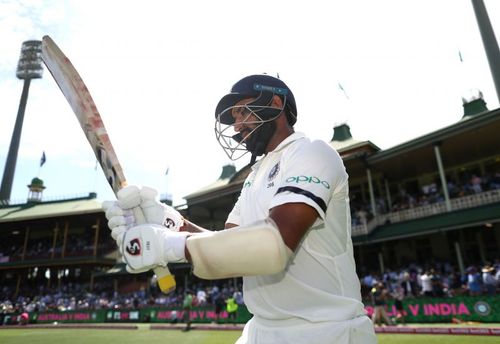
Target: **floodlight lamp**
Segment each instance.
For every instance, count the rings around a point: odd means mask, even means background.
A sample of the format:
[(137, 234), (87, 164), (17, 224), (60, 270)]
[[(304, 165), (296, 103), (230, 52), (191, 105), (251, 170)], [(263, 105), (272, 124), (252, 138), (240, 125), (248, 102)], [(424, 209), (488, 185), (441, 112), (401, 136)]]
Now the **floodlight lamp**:
[(16, 75), (19, 79), (30, 79), (41, 78), (43, 73), (42, 58), (42, 42), (37, 40), (29, 40), (22, 43), (21, 53), (17, 68)]

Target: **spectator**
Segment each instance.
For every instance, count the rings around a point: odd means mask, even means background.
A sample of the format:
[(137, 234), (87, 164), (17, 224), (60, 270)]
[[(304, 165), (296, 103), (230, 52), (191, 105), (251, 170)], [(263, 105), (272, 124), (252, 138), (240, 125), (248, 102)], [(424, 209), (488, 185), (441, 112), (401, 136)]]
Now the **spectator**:
[(397, 314), (396, 315), (396, 322), (399, 322), (403, 324), (406, 324), (405, 315), (406, 317), (406, 311), (404, 310), (404, 306), (403, 302), (405, 295), (405, 293), (402, 287), (396, 287), (396, 288), (393, 295), (394, 299), (394, 303), (396, 310)]
[(496, 172), (492, 178), (490, 179), (489, 184), (490, 189), (494, 190), (495, 189), (500, 189), (500, 172)]
[(496, 295), (497, 281), (493, 275), (494, 271), (494, 268), (489, 264), (487, 264), (483, 267), (482, 272), (482, 281), (486, 291), (487, 295), (492, 296)]
[(431, 284), (432, 292), (432, 296), (437, 297), (442, 297), (444, 296), (442, 279), (440, 275), (433, 269), (431, 269), (430, 272), (430, 276), (429, 276)]
[(372, 320), (374, 324), (381, 326), (383, 321), (388, 325), (392, 325), (392, 321), (389, 318), (386, 311), (386, 302), (389, 294), (387, 290), (382, 282), (378, 282), (372, 290), (372, 302), (374, 309), (373, 317)]
[(417, 295), (416, 291), (417, 287), (414, 282), (414, 281), (411, 280), (411, 276), (409, 272), (407, 271), (403, 271), (401, 276), (401, 273), (400, 276), (400, 284), (402, 288), (404, 293), (404, 297), (414, 297)]
[(482, 279), (476, 268), (477, 267), (472, 266), (467, 269), (466, 283), (466, 287), (470, 296), (476, 296), (481, 295), (482, 291), (482, 287), (481, 282)]
[(238, 305), (235, 300), (234, 297), (230, 296), (225, 300), (226, 304), (226, 310), (228, 314), (228, 319), (234, 321), (236, 321), (237, 315)]
[(225, 304), (225, 300), (223, 299), (222, 295), (218, 294), (215, 299), (214, 301), (216, 318), (216, 322), (219, 323), (221, 319)]
[(185, 332), (190, 330), (191, 328), (191, 319), (190, 315), (193, 304), (193, 297), (192, 293), (188, 290), (186, 290), (183, 302), (184, 321), (186, 324), (185, 328), (181, 331)]
[(233, 297), (238, 305), (242, 305), (244, 304), (243, 293), (237, 289), (235, 289), (233, 296)]
[(170, 317), (171, 321), (171, 323), (175, 324), (179, 321), (178, 316), (178, 314), (176, 310), (172, 310)]
[(422, 295), (429, 297), (433, 296), (433, 290), (432, 286), (431, 275), (429, 271), (425, 271), (420, 277), (422, 291)]
[(200, 287), (197, 292), (196, 299), (197, 297), (197, 305), (202, 306), (206, 304), (207, 300), (206, 301), (207, 296), (206, 293), (202, 287)]
[(482, 181), (481, 177), (477, 176), (478, 175), (473, 174), (470, 181), (471, 188), (474, 193), (480, 193), (483, 191), (482, 188), (481, 183), (482, 185)]

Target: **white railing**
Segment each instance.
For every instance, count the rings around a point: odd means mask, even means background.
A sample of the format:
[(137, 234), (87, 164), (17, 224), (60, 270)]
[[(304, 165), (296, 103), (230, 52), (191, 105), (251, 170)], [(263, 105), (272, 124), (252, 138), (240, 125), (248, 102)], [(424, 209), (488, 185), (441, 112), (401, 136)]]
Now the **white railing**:
[[(351, 236), (356, 236), (365, 235), (369, 233), (366, 221), (363, 221), (363, 223), (358, 225), (352, 225), (351, 230)], [(374, 221), (369, 221), (372, 222)]]
[[(91, 193), (76, 193), (74, 194), (69, 194), (53, 196), (47, 196), (49, 197), (43, 196), (42, 199), (42, 203), (45, 202), (58, 201), (62, 201), (80, 198), (84, 198), (89, 197)], [(1, 201), (0, 199), (0, 206), (12, 206), (23, 205), (28, 203), (27, 199), (16, 199), (6, 200), (2, 199)]]
[[(358, 225), (352, 227), (352, 236), (366, 235), (370, 233), (374, 228), (387, 222), (394, 223), (421, 218), (434, 215), (441, 214), (447, 212), (445, 201), (438, 203), (416, 207), (386, 214), (378, 215), (368, 222)], [(500, 202), (500, 189), (483, 192), (478, 194), (469, 195), (457, 198), (450, 199), (451, 211), (473, 208), (479, 206), (497, 202)]]
[(362, 223), (358, 225), (353, 225), (351, 228), (351, 235), (353, 236), (366, 235), (370, 233), (372, 231), (378, 226), (384, 224), (387, 220), (387, 214), (383, 214), (385, 215), (379, 215), (370, 220), (371, 221), (362, 220)]

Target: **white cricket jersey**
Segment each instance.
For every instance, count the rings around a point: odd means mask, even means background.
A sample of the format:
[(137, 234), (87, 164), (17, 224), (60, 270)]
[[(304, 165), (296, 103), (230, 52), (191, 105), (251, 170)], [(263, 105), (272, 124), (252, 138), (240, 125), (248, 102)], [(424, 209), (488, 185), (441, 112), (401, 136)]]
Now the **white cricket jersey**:
[(250, 312), (261, 319), (282, 320), (297, 318), (312, 322), (331, 321), (339, 322), (365, 315), (360, 293), (360, 284), (356, 274), (351, 237), (351, 222), (348, 193), (348, 176), (339, 154), (324, 141), (311, 141), (300, 133), (294, 133), (282, 142), (274, 151), (270, 152), (254, 165), (243, 186), (240, 196), (226, 222), (244, 226), (267, 217), (271, 208), (288, 203), (306, 203), (317, 210), (319, 217), (313, 227), (305, 236), (286, 270), (278, 274), (252, 277), (244, 277), (244, 300)]

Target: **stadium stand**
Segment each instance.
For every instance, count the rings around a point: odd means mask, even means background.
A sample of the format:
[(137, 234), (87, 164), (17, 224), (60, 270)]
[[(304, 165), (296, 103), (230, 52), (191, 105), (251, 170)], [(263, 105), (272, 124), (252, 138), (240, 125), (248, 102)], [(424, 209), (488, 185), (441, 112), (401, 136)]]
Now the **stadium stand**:
[[(404, 299), (446, 298), (490, 296), (498, 292), (500, 264), (500, 152), (498, 142), (500, 127), (500, 109), (489, 111), (480, 97), (464, 104), (464, 116), (455, 123), (383, 151), (371, 142), (353, 139), (348, 124), (336, 126), (330, 143), (342, 156), (349, 176), (353, 240), (358, 271), (362, 284), (365, 305), (372, 304), (372, 288), (376, 282), (382, 282), (393, 300), (402, 292)], [(234, 296), (241, 304), (241, 280), (204, 281), (192, 276), (189, 264), (176, 264), (169, 266), (176, 277), (178, 289), (170, 295), (160, 294), (150, 273), (129, 276), (119, 263), (115, 243), (110, 237), (105, 218), (95, 194), (91, 193), (86, 197), (47, 202), (41, 201), (0, 206), (0, 278), (2, 282), (0, 301), (2, 315), (29, 312), (117, 309), (138, 309), (152, 307), (180, 307), (185, 289), (193, 290), (196, 307), (214, 306), (219, 297)], [(214, 183), (185, 197), (186, 203), (177, 207), (181, 213), (195, 223), (214, 230), (221, 229), (237, 198), (250, 168), (238, 170), (228, 164)]]

